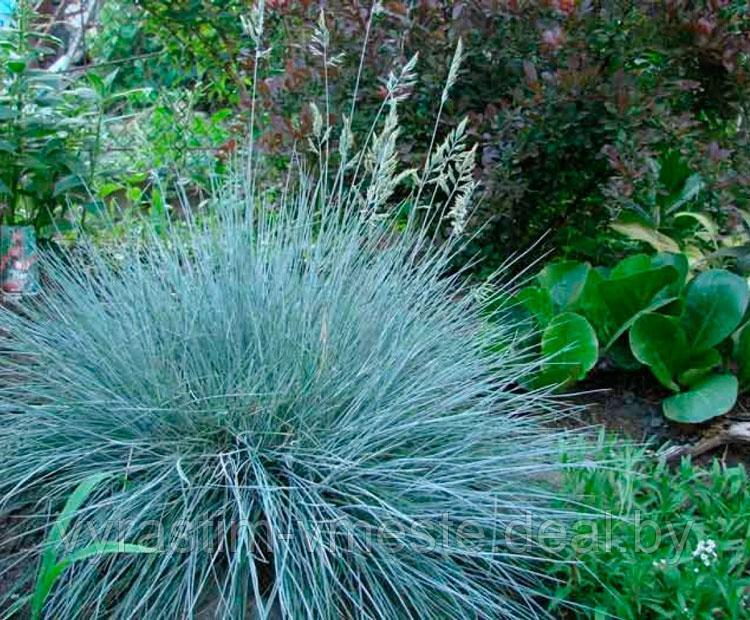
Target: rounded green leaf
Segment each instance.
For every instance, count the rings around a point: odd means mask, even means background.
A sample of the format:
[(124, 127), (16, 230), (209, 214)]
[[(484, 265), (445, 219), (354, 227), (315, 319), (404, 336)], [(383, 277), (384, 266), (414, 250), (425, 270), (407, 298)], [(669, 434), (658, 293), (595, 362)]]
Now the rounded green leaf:
[(606, 353), (608, 361), (616, 368), (630, 372), (635, 371), (643, 367), (642, 363), (637, 360), (633, 354), (627, 338), (622, 337), (617, 340), (608, 348)]
[(651, 258), (652, 267), (660, 267), (666, 265), (674, 267), (678, 273), (678, 278), (665, 289), (665, 294), (671, 297), (678, 295), (684, 289), (687, 279), (689, 271), (689, 261), (686, 255), (682, 253), (664, 252), (659, 252)]
[(747, 282), (742, 278), (725, 270), (716, 269), (704, 272), (695, 277), (689, 284), (686, 291), (685, 306), (682, 317), (682, 325), (688, 337), (688, 344), (694, 352), (708, 349), (716, 345), (733, 333), (743, 318), (750, 297)]
[(590, 269), (590, 265), (576, 261), (557, 261), (548, 264), (536, 277), (540, 285), (549, 291), (556, 310), (560, 311), (567, 310), (578, 299), (584, 286)]
[(738, 390), (738, 381), (733, 375), (724, 374), (710, 376), (697, 384), (689, 391), (674, 395), (663, 401), (663, 410), (666, 417), (674, 421), (684, 423), (700, 423), (729, 412), (735, 404)]
[(598, 335), (607, 333), (607, 324), (610, 318), (607, 308), (602, 299), (598, 288), (605, 277), (601, 269), (594, 268), (589, 270), (584, 286), (577, 300), (569, 310), (580, 314), (589, 321), (594, 328)]
[(651, 257), (651, 263), (653, 267), (658, 267), (666, 265), (671, 265), (678, 271), (680, 283), (684, 284), (687, 278), (689, 270), (689, 262), (688, 258), (684, 253), (664, 252), (660, 252)]
[(669, 265), (666, 265), (619, 277), (606, 279), (599, 284), (599, 291), (602, 299), (609, 313), (610, 321), (608, 332), (605, 337), (607, 347), (611, 346), (632, 324), (640, 314), (653, 311), (659, 307), (669, 303), (674, 300), (667, 296), (657, 295), (679, 279), (679, 274), (675, 267)]
[(530, 286), (522, 289), (516, 294), (516, 299), (534, 318), (540, 326), (546, 326), (549, 322), (554, 314), (552, 298), (548, 290), (540, 287)]
[(638, 361), (648, 366), (660, 383), (671, 390), (680, 391), (675, 379), (682, 365), (686, 362), (690, 355), (686, 336), (678, 321), (670, 317), (655, 313), (647, 313), (640, 316), (633, 324), (629, 333), (629, 339), (631, 350)]
[(598, 358), (598, 343), (594, 329), (585, 318), (575, 313), (566, 312), (555, 316), (543, 332), (541, 345), (542, 353), (545, 359), (541, 375), (541, 379), (544, 384), (556, 384), (562, 386), (572, 383), (581, 379), (593, 368)]
[(652, 266), (652, 260), (649, 255), (641, 253), (628, 256), (617, 263), (612, 269), (610, 273), (610, 278), (618, 278), (649, 270)]

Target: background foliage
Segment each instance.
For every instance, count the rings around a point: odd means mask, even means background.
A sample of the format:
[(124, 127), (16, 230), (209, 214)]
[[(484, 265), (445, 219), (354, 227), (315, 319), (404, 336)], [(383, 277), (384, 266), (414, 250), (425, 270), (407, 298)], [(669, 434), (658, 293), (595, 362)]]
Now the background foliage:
[[(365, 59), (362, 104), (365, 109), (378, 104), (380, 93), (376, 85), (383, 68), (420, 53), (420, 80), (402, 117), (407, 144), (403, 155), (418, 154), (429, 138), (429, 119), (434, 112), (445, 70), (444, 61), (460, 36), (466, 42), (467, 60), (455, 101), (447, 110), (454, 123), (469, 113), (472, 136), (479, 144), (479, 161), (485, 193), (479, 221), (491, 223), (476, 249), (498, 260), (507, 250), (523, 248), (551, 228), (556, 249), (572, 255), (607, 260), (624, 246), (605, 227), (610, 220), (632, 214), (658, 227), (672, 227), (668, 217), (653, 221), (653, 204), (668, 201), (692, 174), (700, 175), (701, 188), (681, 206), (715, 214), (723, 226), (736, 225), (736, 209), (747, 205), (748, 163), (747, 159), (748, 9), (744, 2), (494, 2), (385, 2), (370, 34), (373, 43)], [(293, 1), (268, 3), (285, 30), (284, 69), (264, 82), (271, 132), (266, 139), (275, 144), (298, 140), (310, 123), (304, 111), (289, 121), (290, 96), (309, 97), (311, 81), (321, 83), (321, 68), (301, 41), (300, 30), (317, 18), (317, 4)], [(368, 9), (358, 2), (328, 2), (326, 11), (334, 49), (345, 52), (332, 89), (342, 97), (357, 70), (357, 51), (366, 30)], [(663, 164), (661, 176), (654, 162), (675, 161), (671, 169)]]

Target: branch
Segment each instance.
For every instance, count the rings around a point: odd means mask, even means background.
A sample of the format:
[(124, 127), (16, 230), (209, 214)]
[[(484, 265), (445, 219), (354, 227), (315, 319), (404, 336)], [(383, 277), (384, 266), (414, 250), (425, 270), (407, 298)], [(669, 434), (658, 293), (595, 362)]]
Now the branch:
[(70, 66), (80, 55), (82, 42), (84, 41), (85, 33), (90, 24), (96, 19), (101, 5), (102, 0), (91, 0), (86, 11), (83, 15), (80, 26), (76, 29), (68, 45), (67, 51), (50, 66), (49, 70), (52, 72), (65, 72)]
[(750, 443), (750, 422), (738, 422), (732, 424), (717, 434), (703, 439), (696, 444), (690, 445), (675, 446), (666, 451), (665, 457), (669, 461), (677, 460), (684, 456), (697, 457), (716, 448), (729, 444), (744, 443)]

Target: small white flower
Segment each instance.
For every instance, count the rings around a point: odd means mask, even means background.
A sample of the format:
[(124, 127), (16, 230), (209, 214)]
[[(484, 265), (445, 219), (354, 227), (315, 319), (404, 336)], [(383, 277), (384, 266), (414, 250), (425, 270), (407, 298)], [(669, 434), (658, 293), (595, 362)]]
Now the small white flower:
[[(709, 539), (699, 541), (695, 549), (692, 554), (693, 559), (697, 559), (707, 567), (711, 565), (714, 561), (718, 559), (718, 555), (716, 551), (716, 544), (714, 540)], [(696, 573), (699, 569), (694, 569)]]

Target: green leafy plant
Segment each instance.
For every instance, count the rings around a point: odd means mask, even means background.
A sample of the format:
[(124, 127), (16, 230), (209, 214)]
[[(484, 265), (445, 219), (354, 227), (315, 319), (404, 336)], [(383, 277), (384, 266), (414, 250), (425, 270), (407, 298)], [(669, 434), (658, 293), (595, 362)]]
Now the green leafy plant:
[[(692, 172), (678, 152), (668, 151), (659, 159), (648, 158), (645, 177), (651, 182), (644, 182), (642, 191), (613, 201), (612, 207), (616, 210), (617, 221), (611, 225), (611, 228), (633, 239), (645, 242), (653, 247), (658, 246), (657, 251), (680, 252), (679, 236), (690, 236), (690, 228), (680, 230), (677, 224), (680, 217), (687, 214), (686, 208), (694, 205), (705, 187), (705, 183), (699, 173)], [(701, 214), (697, 212), (696, 217), (700, 218)]]
[[(747, 522), (750, 512), (749, 479), (743, 466), (725, 467), (716, 459), (708, 469), (684, 460), (676, 467), (654, 457), (651, 452), (629, 448), (603, 448), (596, 455), (597, 460), (612, 465), (570, 470), (564, 476), (564, 487), (583, 504), (589, 506), (593, 514), (576, 525), (572, 543), (565, 546), (562, 553), (570, 562), (556, 567), (554, 574), (561, 580), (554, 593), (553, 610), (559, 618), (646, 620), (712, 620), (716, 618), (746, 618), (750, 610), (750, 547)], [(571, 611), (571, 602), (578, 606)]]
[(732, 217), (723, 219), (735, 222), (722, 225), (711, 215), (702, 211), (682, 211), (674, 214), (673, 220), (695, 225), (682, 226), (678, 234), (661, 232), (651, 225), (629, 218), (624, 219), (612, 225), (613, 229), (633, 240), (642, 242), (657, 251), (682, 252), (688, 256), (692, 269), (704, 269), (714, 267), (725, 267), (746, 277), (750, 272), (750, 214), (745, 210), (734, 207), (731, 211)]
[(649, 367), (660, 382), (668, 388), (677, 392), (686, 387), (688, 391), (664, 400), (664, 413), (673, 420), (685, 422), (701, 422), (729, 411), (735, 403), (738, 390), (738, 380), (732, 375), (712, 375), (713, 370), (721, 365), (722, 357), (716, 346), (732, 335), (740, 324), (746, 312), (749, 296), (747, 283), (740, 277), (723, 270), (712, 270), (701, 273), (688, 284), (684, 297), (682, 313), (678, 318), (650, 313), (643, 314), (636, 320), (629, 334), (631, 349), (638, 360)]
[(19, 3), (15, 28), (0, 29), (0, 68), (3, 78), (0, 88), (0, 199), (4, 204), (1, 221), (6, 224), (32, 224), (42, 237), (55, 231), (68, 229), (71, 203), (77, 197), (85, 202), (86, 192), (84, 186), (88, 176), (96, 112), (94, 91), (77, 83), (64, 75), (41, 68), (40, 61), (55, 48), (57, 42), (52, 36), (32, 30), (33, 12), (28, 3), (24, 1)]
[(744, 322), (750, 296), (747, 281), (725, 270), (715, 269), (702, 272), (688, 281), (688, 259), (684, 254), (661, 253), (654, 255), (638, 254), (627, 257), (610, 269), (593, 268), (586, 263), (563, 261), (549, 263), (535, 278), (535, 282), (517, 293), (514, 299), (532, 318), (535, 331), (529, 338), (541, 337), (536, 353), (541, 357), (540, 370), (533, 383), (564, 387), (582, 379), (595, 366), (599, 352), (624, 369), (646, 366), (664, 387), (676, 393), (662, 402), (665, 415), (674, 421), (696, 423), (727, 413), (735, 404), (740, 383), (729, 371), (730, 362), (736, 366), (744, 385), (748, 366), (748, 342)]

